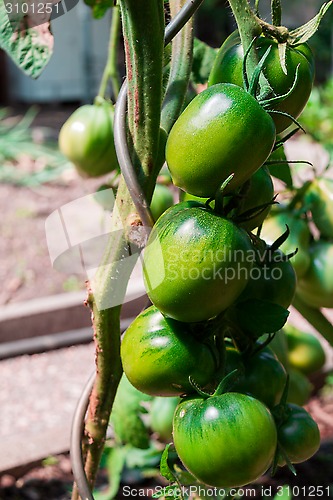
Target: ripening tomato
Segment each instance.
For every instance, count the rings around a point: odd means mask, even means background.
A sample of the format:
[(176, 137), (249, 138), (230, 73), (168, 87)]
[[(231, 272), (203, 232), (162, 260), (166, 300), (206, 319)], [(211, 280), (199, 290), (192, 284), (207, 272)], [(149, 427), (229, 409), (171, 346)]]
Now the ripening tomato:
[(226, 353), (226, 374), (236, 369), (242, 370), (241, 374), (237, 381), (232, 386), (233, 391), (250, 395), (261, 401), (271, 409), (280, 402), (286, 382), (287, 375), (285, 369), (274, 354), (269, 348), (265, 348), (252, 356), (242, 357), (240, 352), (233, 348), (227, 346)]
[(244, 183), (265, 162), (271, 151), (275, 141), (275, 128), (273, 120), (252, 96), (240, 87), (230, 84), (219, 84), (206, 89), (194, 98), (177, 120), (170, 132), (166, 147), (166, 160), (174, 182), (178, 187), (191, 194), (201, 197), (214, 197), (217, 191), (225, 180), (233, 173), (234, 177), (225, 189), (225, 193), (230, 192)]
[(326, 359), (325, 352), (320, 341), (311, 333), (303, 332), (290, 325), (286, 325), (284, 329), (288, 345), (288, 356), (290, 365), (305, 374), (310, 374), (319, 370), (324, 366)]
[(61, 128), (59, 136), (59, 147), (61, 151), (75, 166), (82, 175), (93, 177), (101, 176), (119, 168), (114, 144), (113, 125), (114, 108), (111, 102), (104, 101), (103, 103), (82, 106), (75, 111), (68, 119)]
[(171, 318), (185, 322), (197, 322), (206, 320), (216, 316), (230, 306), (240, 294), (246, 285), (253, 262), (253, 251), (249, 236), (232, 222), (199, 203), (189, 201), (177, 204), (167, 210), (158, 220), (151, 232), (144, 254), (143, 267), (145, 286), (152, 303), (156, 305), (162, 313)]
[[(272, 90), (268, 98), (286, 94), (293, 87), (298, 67), (298, 76), (296, 84), (291, 94), (280, 102), (272, 105), (271, 109), (285, 112), (296, 118), (300, 115), (308, 100), (312, 89), (314, 78), (314, 58), (309, 45), (305, 43), (296, 46), (286, 45), (285, 64), (286, 71), (281, 67), (279, 45), (275, 40), (260, 36), (257, 41), (256, 45), (259, 59), (263, 56), (267, 49), (271, 49), (264, 63), (263, 72)], [(209, 77), (208, 84), (213, 85), (222, 82), (227, 82), (243, 86), (242, 68), (243, 64), (243, 50), (238, 33), (234, 31), (219, 50)], [(288, 117), (273, 113), (273, 119), (276, 125), (276, 130), (279, 134), (293, 123)]]
[(170, 190), (167, 186), (160, 184), (156, 184), (152, 199), (150, 206), (153, 217), (155, 221), (170, 207), (174, 204), (173, 196)]
[[(278, 442), (288, 456), (291, 463), (300, 463), (310, 458), (318, 451), (320, 444), (320, 435), (317, 423), (312, 418), (307, 411), (303, 408), (293, 404), (287, 404), (287, 415), (285, 421), (280, 425), (279, 425), (277, 430), (278, 434)], [(285, 465), (285, 460), (280, 456), (279, 465), (281, 466)]]
[(211, 486), (222, 487), (233, 487), (242, 486), (255, 480), (259, 477), (270, 467), (276, 450), (277, 438), (275, 423), (269, 410), (259, 401), (249, 396), (237, 393), (232, 392), (217, 396), (213, 396), (206, 399), (200, 396), (184, 399), (177, 407), (174, 417), (173, 430), (174, 444), (179, 457), (185, 466), (199, 481)]
[(311, 210), (312, 215), (312, 219), (318, 229), (319, 229), (321, 236), (329, 238), (333, 238), (333, 179), (323, 178), (320, 177), (313, 180), (305, 196), (305, 201)]
[(201, 342), (192, 335), (187, 325), (174, 320), (165, 318), (155, 306), (151, 306), (137, 316), (126, 331), (121, 344), (121, 355), (124, 371), (131, 384), (141, 392), (156, 396), (174, 396), (192, 392), (193, 388), (189, 381), (190, 376), (199, 386), (204, 387), (213, 379), (218, 363), (217, 353), (213, 344)]

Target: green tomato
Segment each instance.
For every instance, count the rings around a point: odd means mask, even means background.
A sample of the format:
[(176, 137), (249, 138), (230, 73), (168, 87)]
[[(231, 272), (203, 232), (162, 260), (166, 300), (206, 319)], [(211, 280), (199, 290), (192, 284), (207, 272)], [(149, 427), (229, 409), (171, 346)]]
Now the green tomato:
[(154, 220), (156, 220), (170, 207), (174, 204), (173, 195), (168, 187), (160, 184), (156, 184), (151, 203), (150, 207)]
[(263, 225), (261, 233), (261, 238), (265, 240), (267, 244), (271, 244), (286, 231), (286, 226), (289, 227), (290, 233), (287, 239), (280, 247), (283, 252), (287, 255), (293, 253), (297, 248), (298, 250), (295, 256), (291, 257), (290, 262), (293, 266), (299, 280), (306, 272), (310, 264), (309, 245), (311, 235), (306, 220), (285, 209), (274, 211), (269, 218), (266, 219)]
[(245, 182), (265, 161), (271, 152), (275, 139), (275, 127), (272, 119), (254, 98), (244, 90), (235, 85), (227, 84), (219, 84), (206, 89), (195, 97), (180, 116), (170, 131), (166, 147), (166, 160), (175, 184), (186, 192), (201, 197), (214, 197), (217, 191), (225, 180), (233, 173), (234, 177), (225, 189), (225, 193), (231, 192)]
[(233, 391), (251, 395), (263, 403), (271, 409), (280, 402), (286, 382), (287, 375), (283, 366), (274, 354), (269, 348), (265, 348), (256, 354), (242, 359), (241, 353), (234, 348), (227, 347), (226, 352), (226, 374), (236, 369), (241, 369), (242, 373), (237, 381), (232, 387)]
[(309, 333), (303, 332), (287, 324), (284, 328), (287, 341), (289, 354), (288, 354), (290, 366), (291, 366), (299, 370), (306, 375), (320, 370), (325, 365), (326, 358), (324, 350), (319, 340), (313, 335)]
[[(241, 200), (236, 212), (235, 215), (240, 215), (259, 206), (264, 205), (272, 201), (274, 194), (274, 188), (272, 180), (268, 170), (265, 166), (256, 171), (247, 182), (249, 183), (245, 195)], [(249, 231), (251, 231), (263, 223), (270, 211), (271, 208), (270, 204), (264, 211), (248, 220), (239, 223), (239, 226)]]
[(277, 438), (275, 424), (270, 412), (261, 402), (249, 396), (232, 392), (217, 396), (213, 396), (206, 399), (200, 397), (188, 398), (179, 404), (175, 412), (173, 432), (174, 444), (179, 457), (185, 466), (199, 481), (211, 486), (222, 487), (239, 487), (254, 481), (259, 477), (270, 467), (276, 450)]
[[(305, 409), (299, 406), (292, 404), (287, 404), (287, 416), (285, 420), (278, 428), (278, 442), (288, 456), (289, 460), (293, 463), (301, 463), (313, 456), (318, 451), (320, 444), (320, 435), (318, 427), (316, 423)], [(280, 456), (279, 465), (281, 466), (285, 465), (285, 460)]]
[(309, 188), (306, 193), (305, 201), (310, 207), (312, 215), (312, 219), (317, 228), (318, 228), (322, 237), (333, 238), (333, 179), (318, 178), (313, 180)]
[(217, 355), (213, 345), (201, 342), (193, 336), (186, 325), (164, 317), (154, 305), (138, 315), (126, 331), (121, 344), (121, 355), (124, 371), (131, 384), (141, 392), (156, 396), (174, 396), (194, 391), (189, 381), (190, 376), (202, 387), (206, 386), (214, 377), (217, 366)]
[(253, 262), (253, 251), (249, 236), (229, 220), (218, 215), (210, 209), (194, 201), (180, 203), (170, 208), (159, 218), (150, 235), (144, 252), (143, 267), (145, 286), (150, 299), (166, 316), (184, 322), (200, 322), (214, 317), (229, 307), (238, 297), (246, 285)]
[[(276, 41), (263, 37), (259, 37), (256, 43), (259, 59), (263, 56), (267, 49), (271, 49), (264, 63), (263, 73), (271, 87), (272, 91), (268, 98), (288, 93), (293, 86), (298, 68), (298, 75), (296, 84), (294, 89), (288, 97), (284, 98), (282, 102), (272, 105), (271, 109), (285, 112), (296, 118), (300, 115), (308, 100), (312, 89), (314, 78), (314, 58), (310, 48), (306, 43), (295, 46), (286, 45), (285, 64), (286, 74), (280, 63), (279, 46)], [(238, 33), (234, 33), (224, 42), (217, 55), (208, 80), (209, 85), (225, 82), (243, 86), (242, 68), (243, 64), (243, 50)], [(277, 133), (281, 132), (291, 125), (292, 121), (287, 117), (273, 113)]]
[(251, 278), (246, 287), (240, 296), (238, 302), (250, 299), (255, 299), (264, 300), (275, 303), (287, 309), (290, 305), (294, 296), (296, 288), (296, 276), (293, 267), (282, 252), (279, 250), (273, 253), (271, 257), (262, 264), (256, 264), (251, 271)]
[(59, 147), (61, 151), (75, 166), (80, 174), (91, 177), (95, 177), (107, 174), (114, 170), (119, 168), (115, 149), (113, 131), (113, 123), (114, 109), (112, 104), (106, 101), (100, 104), (84, 105), (77, 109), (68, 119), (61, 128), (59, 136)]
[(154, 432), (158, 433), (160, 439), (166, 442), (172, 441), (173, 418), (175, 410), (180, 401), (178, 397), (157, 397), (153, 400), (150, 412), (151, 422), (151, 427)]
[(299, 281), (297, 287), (297, 294), (305, 303), (312, 307), (317, 308), (325, 307), (329, 308), (333, 308), (333, 245), (331, 242), (319, 240), (311, 245), (309, 252), (310, 256), (310, 265), (308, 270), (304, 276)]
[(288, 368), (289, 380), (289, 386), (287, 400), (288, 403), (292, 403), (301, 406), (305, 405), (308, 401), (311, 395), (312, 389), (313, 391), (313, 386), (306, 376), (298, 370), (293, 368)]

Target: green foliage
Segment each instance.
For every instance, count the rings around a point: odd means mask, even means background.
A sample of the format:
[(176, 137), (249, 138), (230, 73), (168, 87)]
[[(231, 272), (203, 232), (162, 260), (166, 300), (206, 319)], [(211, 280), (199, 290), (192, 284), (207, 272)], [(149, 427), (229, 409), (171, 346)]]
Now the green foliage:
[(116, 437), (117, 441), (126, 444), (130, 444), (134, 447), (144, 449), (149, 447), (149, 432), (142, 419), (142, 414), (147, 412), (142, 403), (152, 400), (151, 396), (142, 393), (133, 387), (124, 374), (119, 385), (112, 412), (111, 419)]
[(92, 8), (92, 12), (93, 16), (95, 19), (99, 19), (103, 17), (107, 11), (108, 9), (113, 7), (115, 3), (114, 0), (84, 0), (86, 4), (87, 5)]
[(309, 135), (311, 135), (314, 140), (322, 144), (332, 156), (333, 154), (333, 78), (330, 78), (325, 84), (313, 88), (310, 98), (304, 111), (300, 119), (301, 124), (306, 130)]
[[(38, 112), (32, 107), (20, 121), (8, 119), (8, 111), (4, 109), (0, 109), (0, 182), (26, 186), (37, 186), (43, 183), (49, 182), (59, 177), (64, 170), (70, 167), (70, 163), (67, 160), (58, 150), (56, 144), (49, 141), (44, 144), (37, 144), (34, 140), (30, 125)], [(44, 167), (36, 169), (34, 172), (28, 172), (19, 168), (17, 164), (20, 159), (24, 154), (28, 159), (39, 162)]]
[(195, 37), (194, 44), (193, 57), (191, 79), (194, 84), (202, 84), (206, 83), (214, 62), (216, 56), (217, 50), (211, 47), (205, 43), (196, 38)]
[(34, 21), (29, 19), (29, 17), (19, 14), (15, 20), (10, 20), (5, 7), (5, 2), (0, 2), (0, 49), (3, 49), (22, 70), (27, 75), (33, 78), (38, 78), (46, 65), (49, 61), (53, 51), (53, 37), (50, 31), (45, 32), (45, 24), (29, 27)]

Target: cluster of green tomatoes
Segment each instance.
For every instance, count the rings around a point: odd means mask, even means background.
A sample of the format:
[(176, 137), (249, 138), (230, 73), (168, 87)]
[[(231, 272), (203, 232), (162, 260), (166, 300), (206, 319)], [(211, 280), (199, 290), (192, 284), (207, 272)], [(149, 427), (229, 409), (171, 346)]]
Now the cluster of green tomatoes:
[[(304, 402), (298, 396), (299, 378), (291, 373), (294, 367), (278, 358), (268, 344), (273, 337), (271, 328), (260, 325), (260, 311), (267, 309), (283, 314), (292, 302), (296, 288), (300, 296), (312, 305), (333, 307), (331, 281), (319, 278), (318, 253), (332, 266), (333, 245), (326, 240), (313, 243), (309, 251), (310, 238), (306, 221), (283, 207), (267, 220), (274, 197), (273, 183), (266, 163), (276, 146), (278, 136), (298, 118), (310, 95), (314, 76), (313, 56), (307, 44), (287, 46), (283, 68), (280, 61), (278, 44), (275, 40), (260, 36), (254, 44), (262, 67), (248, 82), (244, 55), (237, 32), (228, 38), (219, 51), (208, 82), (208, 88), (196, 96), (185, 109), (172, 128), (166, 144), (166, 159), (174, 184), (183, 190), (182, 201), (170, 207), (159, 217), (152, 230), (144, 254), (144, 276), (146, 289), (152, 305), (138, 316), (126, 331), (121, 346), (121, 356), (125, 374), (132, 385), (142, 392), (154, 396), (181, 397), (173, 417), (173, 441), (180, 460), (197, 481), (222, 488), (242, 486), (255, 480), (269, 469), (304, 461), (317, 451), (320, 441), (318, 427), (306, 410), (293, 402)], [(65, 124), (60, 134), (60, 148), (83, 174), (94, 176), (102, 175), (118, 168), (113, 142), (113, 107), (107, 102), (97, 102), (93, 105), (80, 107)], [(322, 221), (324, 197), (326, 179), (313, 182), (307, 193), (314, 221), (324, 237), (333, 237), (333, 223), (331, 219), (328, 234), (326, 221)], [(279, 331), (274, 338), (276, 352), (284, 333)], [(154, 198), (152, 206), (154, 215), (163, 211)], [(322, 352), (314, 364), (316, 370), (322, 366), (324, 359)], [(280, 238), (288, 224), (290, 238)], [(294, 345), (289, 331), (288, 344)], [(252, 233), (263, 225), (263, 232)], [(173, 202), (169, 193), (168, 205)]]
[[(125, 333), (121, 347), (121, 354), (124, 371), (131, 384), (143, 393), (164, 397), (181, 396), (173, 417), (173, 443), (182, 463), (197, 481), (216, 487), (238, 487), (252, 482), (269, 469), (304, 461), (317, 451), (320, 441), (318, 426), (304, 408), (292, 402), (287, 369), (268, 345), (267, 336), (252, 324), (249, 309), (257, 316), (265, 308), (283, 312), (291, 305), (296, 289), (296, 273), (286, 254), (278, 246), (288, 240), (280, 237), (285, 228), (277, 234), (277, 241), (267, 244), (254, 230), (262, 225), (270, 210), (274, 194), (272, 180), (265, 164), (276, 143), (276, 134), (284, 131), (302, 111), (310, 93), (313, 80), (313, 59), (307, 44), (287, 49), (286, 58), (287, 76), (280, 67), (277, 43), (260, 37), (256, 46), (260, 58), (269, 49), (262, 72), (270, 85), (270, 95), (258, 97), (254, 83), (243, 86), (242, 76), (243, 56), (237, 35), (232, 35), (220, 50), (210, 76), (208, 88), (196, 96), (185, 109), (172, 128), (166, 144), (166, 159), (174, 184), (183, 190), (183, 201), (167, 209), (155, 223), (145, 249), (143, 263), (145, 286), (152, 305), (138, 315)], [(315, 370), (322, 366), (325, 358), (319, 345), (320, 358), (316, 360)], [(289, 331), (288, 341), (292, 346), (295, 335)], [(274, 339), (281, 339), (284, 333), (279, 331)]]

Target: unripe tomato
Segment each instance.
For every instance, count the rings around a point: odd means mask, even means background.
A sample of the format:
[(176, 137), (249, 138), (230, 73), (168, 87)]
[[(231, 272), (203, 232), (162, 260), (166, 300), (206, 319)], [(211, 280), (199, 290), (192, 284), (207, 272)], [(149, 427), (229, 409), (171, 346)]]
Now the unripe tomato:
[(286, 231), (286, 226), (288, 226), (290, 233), (285, 242), (280, 245), (281, 250), (287, 255), (293, 253), (298, 248), (298, 252), (290, 260), (290, 262), (293, 266), (299, 280), (306, 272), (310, 264), (309, 245), (311, 235), (306, 221), (288, 210), (276, 210), (266, 219), (263, 225), (261, 233), (261, 238), (265, 240), (267, 244), (271, 244)]
[(153, 217), (155, 221), (170, 207), (174, 204), (173, 195), (168, 187), (160, 184), (156, 184), (152, 199), (150, 206)]
[[(293, 463), (301, 463), (313, 456), (318, 451), (320, 444), (320, 435), (318, 427), (316, 423), (305, 409), (293, 404), (287, 404), (287, 418), (278, 428), (278, 442), (287, 454), (289, 459)], [(285, 460), (281, 457), (278, 464), (281, 466), (285, 465)]]
[(266, 348), (252, 356), (242, 360), (241, 353), (234, 348), (227, 347), (226, 352), (226, 374), (234, 370), (243, 368), (243, 372), (232, 387), (233, 391), (251, 395), (263, 403), (271, 409), (280, 402), (286, 382), (287, 375), (283, 366), (271, 350)]
[(308, 401), (311, 395), (312, 389), (313, 391), (313, 386), (306, 376), (298, 370), (293, 368), (288, 368), (289, 380), (289, 384), (287, 400), (288, 403), (292, 403), (301, 406), (305, 405)]
[(246, 286), (248, 275), (253, 263), (253, 251), (249, 236), (229, 220), (218, 215), (210, 209), (194, 201), (180, 203), (170, 208), (159, 218), (150, 235), (144, 252), (143, 267), (145, 286), (151, 301), (167, 316), (183, 322), (197, 322), (206, 320), (216, 316), (232, 304)]
[(101, 176), (119, 168), (115, 149), (113, 131), (113, 121), (114, 109), (112, 104), (106, 101), (102, 103), (82, 106), (75, 111), (68, 119), (61, 128), (59, 136), (59, 147), (61, 151), (75, 166), (82, 175), (93, 177)]
[(331, 242), (318, 240), (311, 245), (309, 252), (311, 261), (308, 271), (306, 273), (298, 283), (297, 290), (298, 296), (307, 304), (312, 307), (317, 308), (323, 307), (332, 308), (333, 306), (333, 245)]
[(313, 335), (309, 333), (303, 332), (290, 325), (286, 325), (284, 328), (288, 345), (288, 354), (290, 365), (305, 374), (310, 374), (319, 370), (324, 366), (326, 358), (324, 350), (319, 340)]
[(249, 396), (232, 392), (217, 396), (213, 396), (206, 399), (199, 397), (187, 398), (178, 405), (174, 417), (173, 437), (176, 450), (185, 467), (201, 482), (211, 486), (222, 487), (236, 487), (245, 485), (257, 479), (268, 469), (272, 462), (276, 448), (277, 438), (275, 423), (268, 409), (259, 401)]
[(324, 178), (315, 178), (306, 193), (305, 201), (310, 207), (313, 221), (323, 237), (333, 238), (333, 180)]
[(296, 276), (293, 267), (282, 252), (279, 250), (274, 252), (268, 260), (261, 264), (257, 264), (252, 268), (250, 278), (246, 287), (240, 296), (238, 302), (249, 299), (255, 299), (264, 300), (275, 303), (287, 309), (290, 305), (293, 299), (296, 288)]
[(190, 375), (198, 385), (204, 387), (213, 379), (217, 365), (217, 354), (213, 345), (201, 342), (192, 336), (186, 325), (170, 319), (166, 319), (154, 305), (138, 315), (126, 331), (121, 344), (121, 355), (124, 371), (128, 379), (134, 387), (144, 393), (156, 396), (173, 396), (180, 395), (194, 390), (189, 381)]
[(178, 397), (156, 397), (153, 401), (151, 407), (150, 413), (151, 421), (151, 427), (154, 432), (158, 433), (160, 439), (166, 442), (172, 441), (173, 418), (175, 410), (180, 401)]
[(213, 197), (224, 181), (234, 172), (234, 177), (225, 189), (225, 193), (230, 192), (244, 183), (265, 161), (271, 152), (275, 139), (275, 128), (273, 120), (251, 95), (236, 85), (226, 84), (219, 84), (206, 89), (195, 97), (180, 116), (170, 131), (166, 147), (166, 160), (175, 184), (183, 190), (200, 197)]
[[(252, 209), (271, 202), (274, 195), (274, 188), (272, 180), (267, 167), (260, 167), (251, 177), (248, 181), (249, 185), (246, 193), (239, 205), (236, 212), (236, 215), (240, 215)], [(249, 231), (251, 231), (263, 223), (270, 211), (271, 207), (270, 204), (264, 211), (252, 218), (246, 221), (239, 223), (239, 226)]]
[[(272, 105), (271, 109), (286, 112), (295, 118), (299, 116), (306, 105), (312, 89), (314, 78), (314, 58), (310, 48), (306, 43), (295, 46), (287, 45), (285, 59), (286, 75), (281, 66), (278, 43), (270, 38), (259, 37), (256, 44), (259, 59), (263, 56), (267, 49), (271, 48), (263, 67), (263, 73), (272, 89), (272, 93), (267, 98), (286, 94), (293, 86), (298, 66), (298, 78), (294, 90), (282, 102)], [(243, 51), (239, 35), (234, 32), (224, 43), (218, 52), (207, 84), (212, 85), (223, 82), (236, 84), (242, 87), (243, 83), (242, 71), (243, 61)], [(288, 118), (274, 113), (272, 116), (275, 123), (277, 133), (281, 132), (291, 125), (292, 121)]]

